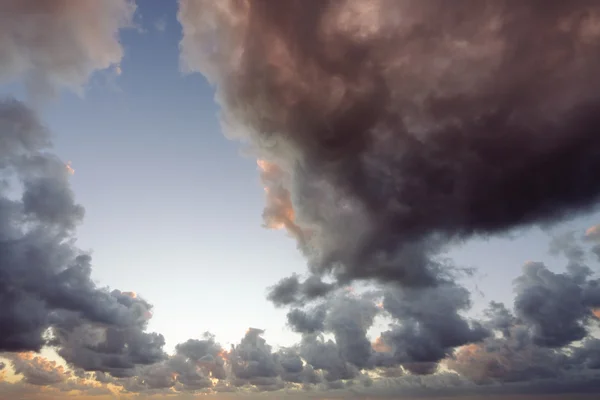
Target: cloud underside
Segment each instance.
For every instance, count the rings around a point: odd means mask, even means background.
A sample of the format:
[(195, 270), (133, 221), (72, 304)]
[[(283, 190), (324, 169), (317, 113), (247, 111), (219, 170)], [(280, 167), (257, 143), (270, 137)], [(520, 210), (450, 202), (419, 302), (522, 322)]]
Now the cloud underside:
[[(600, 392), (600, 281), (593, 270), (600, 254), (600, 227), (555, 236), (550, 251), (568, 262), (561, 273), (537, 262), (526, 263), (514, 284), (514, 304), (490, 303), (483, 318), (470, 318), (471, 296), (460, 280), (470, 272), (444, 258), (444, 252), (456, 242), (507, 232), (514, 228), (555, 223), (595, 208), (600, 190), (599, 81), (595, 78), (600, 62), (600, 5), (591, 1), (345, 1), (308, 2), (180, 0), (179, 20), (183, 26), (182, 61), (186, 70), (202, 72), (216, 88), (225, 134), (246, 143), (256, 155), (266, 195), (264, 227), (287, 230), (307, 259), (308, 275), (286, 277), (269, 289), (268, 297), (277, 307), (288, 307), (287, 325), (301, 337), (293, 347), (275, 348), (265, 341), (262, 330), (250, 327), (239, 343), (224, 349), (210, 332), (177, 345), (173, 354), (166, 354), (162, 334), (147, 331), (153, 305), (133, 292), (99, 287), (92, 279), (92, 257), (75, 246), (75, 230), (84, 217), (84, 208), (76, 203), (69, 181), (71, 169), (53, 154), (49, 132), (29, 106), (10, 98), (0, 100), (0, 352), (0, 393), (23, 397), (39, 387), (38, 396), (139, 394), (150, 395), (213, 393), (240, 395), (261, 392), (349, 397), (373, 394), (396, 396), (579, 392)], [(8, 1), (0, 5), (0, 80), (24, 80), (34, 88), (81, 87), (95, 71), (117, 66), (123, 56), (117, 33), (130, 23), (135, 7), (129, 0), (63, 2)], [(379, 319), (390, 324), (372, 340), (370, 334)], [(39, 355), (43, 349), (54, 349), (61, 363)], [(346, 290), (355, 281), (368, 282), (368, 290)]]

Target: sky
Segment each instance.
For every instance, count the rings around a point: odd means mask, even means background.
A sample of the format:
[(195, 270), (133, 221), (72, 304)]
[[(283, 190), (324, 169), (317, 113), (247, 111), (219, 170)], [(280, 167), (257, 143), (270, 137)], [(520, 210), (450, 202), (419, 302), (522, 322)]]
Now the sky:
[(313, 2), (158, 0), (7, 0), (0, 4), (0, 323), (0, 375), (0, 399), (109, 398), (347, 398), (454, 398), (543, 399), (591, 398), (600, 391), (600, 215), (596, 210), (600, 186), (596, 67), (600, 66), (599, 6), (590, 1), (548, 2), (548, 13), (540, 14), (534, 0), (521, 3), (361, 0)]

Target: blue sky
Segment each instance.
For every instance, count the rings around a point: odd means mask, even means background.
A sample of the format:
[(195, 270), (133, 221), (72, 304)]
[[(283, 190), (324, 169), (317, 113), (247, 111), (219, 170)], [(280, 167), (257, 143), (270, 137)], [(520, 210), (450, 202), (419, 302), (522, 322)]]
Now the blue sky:
[[(134, 21), (136, 26), (120, 31), (120, 41), (124, 50), (118, 73), (116, 67), (94, 72), (81, 95), (65, 89), (49, 101), (34, 104), (46, 126), (51, 130), (56, 153), (65, 161), (71, 161), (76, 172), (70, 179), (77, 201), (86, 208), (85, 218), (77, 233), (78, 246), (92, 252), (93, 278), (100, 285), (135, 292), (153, 304), (153, 316), (147, 329), (164, 334), (167, 352), (172, 352), (176, 345), (210, 330), (226, 348), (239, 341), (249, 327), (264, 329), (267, 342), (278, 347), (295, 344), (300, 338), (286, 324), (287, 309), (277, 309), (267, 298), (267, 288), (294, 273), (303, 274), (307, 271), (306, 261), (287, 232), (264, 229), (262, 215), (265, 197), (255, 159), (242, 154), (241, 144), (227, 139), (221, 130), (214, 90), (200, 73), (183, 74), (180, 64), (181, 25), (177, 19), (178, 1), (138, 0)], [(548, 255), (549, 234), (538, 227), (510, 232), (502, 237), (479, 238), (454, 246), (448, 254), (458, 266), (476, 267), (476, 274), (464, 280), (465, 287), (472, 289), (473, 315), (480, 315), (491, 299), (512, 304), (514, 295), (512, 283), (526, 261), (544, 261), (553, 272), (563, 272), (567, 259)], [(582, 231), (600, 221), (600, 214), (590, 214), (552, 228), (553, 232)], [(14, 80), (0, 85), (0, 92), (28, 100), (27, 91), (22, 81)]]
[[(236, 342), (249, 326), (260, 324), (270, 338), (290, 341), (282, 323), (285, 313), (274, 309), (265, 298), (266, 288), (292, 272), (304, 272), (304, 263), (293, 242), (282, 233), (263, 229), (261, 217), (264, 193), (259, 181), (255, 159), (241, 156), (239, 147), (221, 134), (213, 91), (200, 74), (186, 75), (180, 72), (178, 45), (182, 30), (176, 19), (176, 2), (143, 1), (139, 3), (136, 22), (143, 30), (124, 30), (121, 37), (125, 53), (121, 66), (122, 74), (116, 77), (109, 72), (97, 74), (88, 85), (83, 98), (67, 91), (44, 111), (44, 120), (52, 131), (57, 153), (76, 169), (72, 182), (78, 201), (86, 207), (86, 219), (77, 236), (81, 247), (93, 250), (95, 278), (102, 284), (134, 291), (151, 300), (155, 308), (151, 328), (164, 333), (170, 346), (209, 330), (226, 342)], [(165, 31), (159, 31), (154, 26), (157, 21), (165, 21)]]

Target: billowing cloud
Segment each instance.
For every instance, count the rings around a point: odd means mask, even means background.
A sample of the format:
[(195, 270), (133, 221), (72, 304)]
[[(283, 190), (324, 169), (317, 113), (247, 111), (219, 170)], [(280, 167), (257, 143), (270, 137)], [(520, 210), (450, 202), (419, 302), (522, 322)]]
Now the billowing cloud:
[(297, 274), (292, 276), (283, 278), (276, 284), (269, 288), (268, 298), (274, 305), (278, 306), (303, 305), (315, 299), (320, 298), (325, 296), (334, 290), (336, 285), (331, 283), (324, 282), (320, 277), (312, 275), (302, 282)]
[(264, 165), (263, 173), (277, 188), (269, 191), (264, 215), (267, 227), (286, 227), (295, 233), (313, 274), (332, 274), (339, 280), (370, 278), (413, 286), (433, 285), (440, 280), (440, 252), (455, 239), (505, 231), (517, 226), (558, 220), (593, 207), (598, 197), (599, 162), (598, 115), (600, 84), (595, 77), (600, 63), (599, 5), (593, 1), (545, 2), (542, 14), (536, 1), (513, 3), (490, 1), (340, 1), (300, 2), (181, 0), (179, 14), (183, 29), (181, 61), (185, 70), (201, 72), (216, 87), (225, 134), (249, 144)]
[(58, 365), (56, 361), (51, 361), (39, 356), (36, 356), (31, 353), (20, 353), (11, 357), (12, 365), (16, 374), (22, 375), (25, 382), (30, 384), (42, 386), (56, 384), (65, 381), (69, 375), (63, 366)]
[[(555, 273), (538, 263), (527, 264), (516, 282), (514, 311), (497, 302), (491, 304), (486, 321), (471, 320), (463, 315), (471, 308), (470, 293), (455, 280), (460, 269), (443, 255), (451, 244), (473, 237), (485, 237), (528, 225), (553, 223), (594, 208), (600, 193), (598, 151), (600, 92), (595, 76), (600, 63), (600, 7), (593, 1), (545, 2), (543, 14), (536, 0), (516, 3), (484, 1), (392, 1), (388, 0), (300, 2), (180, 0), (179, 19), (183, 27), (181, 62), (186, 71), (202, 73), (216, 88), (224, 134), (247, 145), (259, 161), (262, 182), (266, 189), (265, 227), (288, 229), (308, 261), (308, 281), (293, 275), (272, 286), (267, 297), (276, 305), (293, 307), (287, 315), (289, 327), (303, 336), (296, 352), (333, 388), (359, 379), (366, 372), (390, 376), (441, 376), (440, 368), (452, 365), (463, 383), (478, 384), (565, 378), (563, 372), (592, 361), (576, 361), (568, 347), (589, 336), (597, 308), (598, 284), (587, 264), (586, 252), (575, 235), (568, 233), (552, 242), (553, 253), (568, 257), (566, 273)], [(381, 283), (381, 310), (364, 298), (339, 297), (339, 289), (355, 279)], [(391, 326), (372, 343), (365, 334), (378, 313), (391, 320)], [(308, 294), (309, 280), (326, 285)], [(597, 240), (594, 227), (585, 234), (588, 244)]]
[(542, 263), (527, 263), (523, 268), (523, 275), (516, 280), (515, 288), (517, 295), (515, 299), (516, 317), (533, 328), (533, 342), (546, 347), (562, 347), (582, 339), (588, 335), (588, 327), (593, 317), (593, 310), (600, 307), (600, 281), (587, 279), (592, 275), (592, 271), (588, 269), (579, 269), (562, 274), (557, 274), (549, 271)]
[(456, 347), (481, 341), (490, 334), (479, 322), (471, 322), (464, 318), (460, 313), (470, 308), (469, 294), (464, 288), (449, 284), (435, 288), (406, 288), (388, 289), (384, 297), (383, 306), (398, 323), (392, 326), (390, 330), (382, 333), (383, 343), (391, 347), (392, 358), (384, 354), (379, 361), (384, 365), (390, 365), (391, 360), (405, 368), (413, 373), (422, 373), (429, 374), (436, 370), (439, 362), (451, 354)]
[[(55, 346), (62, 357), (73, 366), (89, 371), (108, 371), (116, 375), (131, 374), (137, 364), (152, 364), (162, 359), (164, 339), (161, 335), (144, 332), (153, 306), (131, 293), (97, 287), (91, 276), (91, 257), (74, 246), (74, 230), (83, 217), (84, 208), (76, 203), (69, 182), (69, 174), (63, 162), (51, 153), (48, 133), (32, 111), (16, 100), (6, 99), (0, 101), (0, 174), (4, 184), (0, 190), (0, 298), (3, 306), (0, 312), (0, 351), (38, 351), (45, 345)], [(44, 366), (35, 359), (17, 359), (12, 362), (27, 377), (27, 371), (42, 371)], [(26, 379), (42, 382), (39, 374)]]
[(49, 92), (60, 86), (66, 86), (76, 90), (85, 84), (94, 71), (118, 66), (123, 56), (123, 49), (118, 39), (119, 30), (131, 24), (135, 6), (133, 0), (108, 0), (104, 1), (84, 0), (58, 0), (54, 1), (20, 0), (5, 0), (0, 6), (0, 82), (23, 78), (33, 91)]

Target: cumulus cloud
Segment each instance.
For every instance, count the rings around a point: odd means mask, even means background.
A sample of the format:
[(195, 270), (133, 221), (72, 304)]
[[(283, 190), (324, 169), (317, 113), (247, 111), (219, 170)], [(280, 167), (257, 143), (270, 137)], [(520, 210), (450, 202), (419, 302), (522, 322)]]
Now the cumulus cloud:
[(593, 310), (600, 307), (600, 281), (587, 279), (593, 273), (589, 268), (581, 267), (583, 271), (570, 272), (559, 274), (549, 271), (542, 263), (527, 263), (523, 268), (523, 274), (516, 280), (515, 285), (516, 294), (515, 307), (517, 317), (532, 327), (534, 342), (546, 347), (562, 347), (582, 339), (588, 335), (588, 327), (593, 317)]
[(62, 382), (67, 379), (69, 375), (63, 366), (58, 365), (56, 361), (50, 361), (42, 357), (34, 355), (30, 353), (22, 353), (11, 356), (12, 365), (16, 374), (22, 375), (25, 382), (30, 384), (42, 386), (56, 384)]
[(400, 288), (389, 290), (385, 293), (383, 306), (397, 322), (389, 331), (383, 332), (381, 336), (384, 344), (391, 347), (392, 357), (382, 357), (380, 361), (386, 366), (393, 360), (411, 372), (428, 374), (435, 371), (440, 361), (452, 354), (454, 348), (470, 343), (478, 342), (488, 336), (489, 332), (478, 322), (470, 322), (459, 313), (470, 308), (469, 293), (464, 288), (453, 285), (446, 285), (436, 288)]
[(123, 49), (118, 37), (119, 30), (131, 25), (135, 6), (133, 0), (108, 0), (104, 1), (84, 0), (58, 0), (49, 2), (33, 0), (6, 0), (0, 6), (0, 81), (9, 81), (23, 78), (34, 92), (45, 92), (52, 91), (60, 86), (66, 86), (78, 91), (95, 71), (118, 66), (123, 56)]
[(598, 20), (599, 5), (592, 1), (546, 2), (542, 14), (536, 1), (513, 3), (490, 1), (326, 1), (310, 4), (294, 0), (276, 4), (266, 0), (246, 2), (180, 1), (179, 19), (183, 27), (181, 60), (185, 70), (201, 72), (216, 87), (225, 134), (249, 144), (264, 165), (262, 176), (275, 186), (268, 193), (264, 216), (267, 227), (285, 227), (298, 238), (299, 246), (307, 256), (312, 274), (332, 274), (340, 281), (369, 278), (415, 286), (432, 285), (439, 281), (441, 251), (454, 240), (505, 231), (517, 226), (558, 220), (594, 206), (600, 190), (591, 183), (598, 179), (598, 91), (595, 75), (600, 64)]
[(590, 279), (591, 271), (583, 277), (568, 272), (563, 274), (551, 272), (542, 263), (526, 263), (521, 276), (515, 280), (516, 297), (514, 305), (515, 315), (502, 304), (493, 301), (486, 313), (488, 320), (484, 324), (502, 335), (488, 336), (483, 342), (462, 346), (447, 360), (447, 366), (476, 383), (481, 384), (523, 381), (549, 387), (555, 384), (575, 384), (579, 379), (599, 391), (600, 385), (600, 375), (594, 372), (600, 368), (598, 361), (598, 339), (591, 336), (590, 329), (594, 321), (593, 309), (598, 306), (589, 300), (585, 293), (591, 287), (592, 292), (597, 291), (597, 281)]
[(278, 283), (269, 288), (269, 292), (267, 297), (275, 305), (279, 307), (294, 305), (303, 305), (312, 301), (318, 298), (324, 297), (335, 289), (336, 285), (331, 283), (327, 283), (317, 276), (310, 276), (302, 282), (297, 274), (281, 279)]
[[(459, 268), (443, 256), (448, 247), (464, 239), (489, 236), (525, 226), (554, 223), (595, 208), (599, 196), (598, 138), (600, 93), (595, 75), (600, 63), (600, 7), (593, 1), (545, 2), (542, 14), (538, 2), (405, 0), (299, 2), (181, 0), (178, 18), (183, 28), (181, 59), (184, 70), (201, 73), (215, 86), (224, 134), (245, 144), (257, 158), (267, 199), (263, 217), (267, 228), (286, 229), (307, 259), (309, 280), (303, 281), (296, 275), (283, 279), (269, 289), (268, 298), (278, 307), (293, 307), (287, 315), (289, 328), (303, 335), (297, 353), (333, 387), (359, 378), (366, 370), (394, 376), (440, 375), (439, 368), (451, 359), (463, 382), (562, 379), (564, 370), (593, 361), (575, 361), (568, 347), (589, 336), (597, 305), (599, 284), (587, 264), (586, 250), (573, 232), (553, 239), (551, 249), (569, 259), (565, 273), (557, 273), (538, 263), (527, 264), (516, 281), (514, 309), (492, 302), (485, 321), (470, 320), (463, 315), (471, 308), (470, 293), (456, 281)], [(381, 310), (365, 299), (339, 297), (338, 290), (355, 279), (381, 283)], [(393, 321), (371, 345), (364, 335), (379, 312)], [(599, 241), (594, 227), (584, 236), (588, 244)], [(320, 290), (309, 291), (312, 278)], [(322, 284), (329, 275), (334, 283)]]
[[(3, 306), (0, 312), (0, 351), (39, 351), (45, 344), (56, 347), (60, 355), (73, 366), (89, 371), (109, 371), (115, 375), (132, 373), (137, 364), (153, 364), (162, 358), (163, 336), (145, 331), (153, 306), (133, 293), (99, 288), (91, 278), (91, 257), (74, 247), (75, 229), (83, 217), (84, 208), (76, 203), (69, 182), (69, 174), (64, 163), (52, 153), (48, 133), (32, 111), (16, 100), (5, 99), (0, 101), (0, 176), (7, 182), (0, 190), (0, 298)], [(37, 358), (24, 360), (16, 358), (12, 364), (27, 377), (29, 372), (43, 369)], [(41, 383), (39, 374), (26, 379)]]

